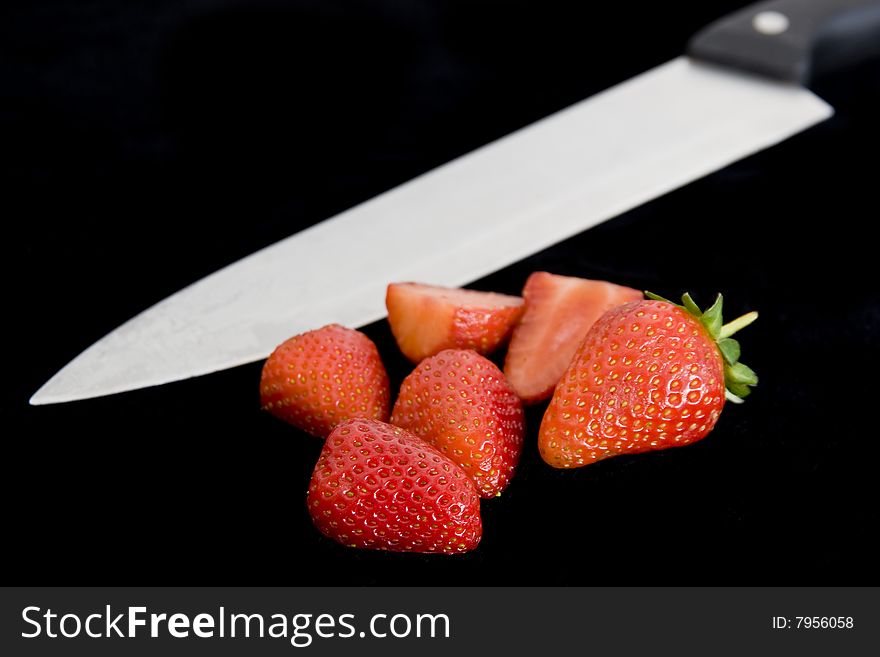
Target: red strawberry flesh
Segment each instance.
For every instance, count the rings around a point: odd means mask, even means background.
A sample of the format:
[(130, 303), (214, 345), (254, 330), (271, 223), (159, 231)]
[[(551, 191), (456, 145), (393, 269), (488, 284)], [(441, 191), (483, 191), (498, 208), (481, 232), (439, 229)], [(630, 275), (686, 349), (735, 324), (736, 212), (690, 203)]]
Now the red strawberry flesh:
[(392, 283), (387, 288), (386, 301), (389, 323), (399, 347), (406, 357), (416, 363), (445, 349), (473, 349), (484, 356), (490, 354), (506, 341), (523, 311), (523, 301), (521, 297), (457, 288), (449, 288), (413, 283)]
[(571, 361), (581, 341), (594, 322), (606, 311), (627, 302), (642, 299), (642, 293), (630, 288), (603, 281), (556, 275), (545, 272), (535, 272), (528, 279), (524, 287), (525, 313), (513, 333), (504, 365), (504, 372), (511, 386), (526, 403), (536, 403), (549, 397)]

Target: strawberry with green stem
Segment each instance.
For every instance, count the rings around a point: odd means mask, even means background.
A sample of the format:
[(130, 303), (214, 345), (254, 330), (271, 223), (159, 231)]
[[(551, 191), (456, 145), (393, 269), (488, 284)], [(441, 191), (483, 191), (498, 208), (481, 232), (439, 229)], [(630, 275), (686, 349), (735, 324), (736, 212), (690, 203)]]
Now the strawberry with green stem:
[(605, 313), (590, 329), (557, 387), (543, 419), (539, 434), (539, 451), (546, 462), (557, 468), (576, 468), (614, 455), (664, 449), (689, 444), (705, 437), (715, 425), (726, 400), (740, 403), (757, 383), (757, 375), (739, 360), (740, 344), (731, 336), (758, 318), (753, 311), (724, 325), (721, 294), (704, 313), (687, 293), (680, 306), (648, 292), (648, 299), (624, 304)]

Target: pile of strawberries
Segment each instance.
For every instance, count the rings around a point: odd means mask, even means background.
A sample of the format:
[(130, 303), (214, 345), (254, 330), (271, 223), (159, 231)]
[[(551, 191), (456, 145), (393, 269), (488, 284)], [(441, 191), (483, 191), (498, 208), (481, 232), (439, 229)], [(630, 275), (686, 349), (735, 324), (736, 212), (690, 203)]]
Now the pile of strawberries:
[[(480, 498), (499, 497), (514, 476), (526, 436), (523, 406), (551, 398), (539, 430), (538, 447), (544, 461), (556, 468), (577, 468), (611, 456), (685, 445), (705, 437), (716, 423), (726, 399), (739, 403), (758, 381), (753, 371), (739, 361), (740, 345), (730, 336), (758, 317), (752, 312), (724, 325), (721, 315), (722, 295), (704, 313), (686, 293), (682, 305), (611, 283), (537, 272), (528, 277), (522, 297), (409, 283), (389, 284), (386, 299), (389, 323), (401, 352), (417, 366), (404, 380), (392, 407), (388, 376), (375, 344), (363, 333), (335, 324), (294, 336), (276, 348), (263, 367), (260, 398), (264, 410), (326, 441), (310, 481), (307, 502), (312, 521), (323, 534), (349, 547), (451, 554), (473, 550), (481, 539)], [(486, 357), (509, 343), (502, 370)]]

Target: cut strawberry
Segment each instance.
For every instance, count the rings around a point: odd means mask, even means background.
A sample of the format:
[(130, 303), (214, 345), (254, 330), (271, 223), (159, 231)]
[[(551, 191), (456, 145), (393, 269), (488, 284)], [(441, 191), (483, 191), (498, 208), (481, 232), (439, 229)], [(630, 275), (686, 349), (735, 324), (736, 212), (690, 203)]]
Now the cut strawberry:
[(414, 283), (391, 283), (387, 289), (386, 302), (389, 324), (401, 351), (407, 358), (416, 363), (445, 349), (472, 349), (483, 355), (489, 355), (507, 339), (523, 311), (523, 298), (513, 296), (455, 288), (447, 288)]
[(545, 272), (535, 272), (527, 279), (523, 292), (525, 311), (520, 323), (513, 332), (504, 367), (506, 379), (525, 403), (535, 403), (548, 398), (570, 363), (580, 343), (592, 325), (605, 311), (628, 302), (643, 299), (641, 291), (608, 282), (556, 275)]

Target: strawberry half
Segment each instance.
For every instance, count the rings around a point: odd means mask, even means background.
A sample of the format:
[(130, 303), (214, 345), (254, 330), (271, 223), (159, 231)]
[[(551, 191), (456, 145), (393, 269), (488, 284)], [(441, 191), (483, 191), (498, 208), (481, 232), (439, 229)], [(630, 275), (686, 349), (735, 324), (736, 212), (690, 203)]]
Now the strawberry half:
[(373, 420), (349, 420), (339, 425), (328, 437), (312, 475), (307, 498), (308, 508), (314, 523), (323, 534), (345, 546), (396, 551), (455, 554), (474, 549), (479, 543), (482, 533), (479, 498), (473, 483), (458, 465), (404, 429)]
[(322, 438), (327, 436), (339, 422), (351, 418), (388, 419), (390, 396), (388, 376), (373, 342), (361, 332), (333, 324), (292, 337), (277, 347), (264, 364), (260, 385), (262, 409), (309, 433)]
[(557, 388), (545, 414), (539, 432), (539, 451), (546, 462), (557, 468), (574, 468), (619, 454), (643, 452), (681, 446), (702, 439), (713, 429), (727, 398), (738, 403), (758, 381), (754, 372), (739, 361), (740, 345), (729, 336), (758, 318), (756, 313), (749, 313), (723, 326), (721, 314), (722, 296), (704, 314), (687, 294), (682, 307), (650, 294), (652, 299), (629, 303), (606, 312), (591, 328)]
[(522, 404), (495, 364), (471, 350), (445, 350), (434, 356), (423, 360), (403, 382), (392, 413), (391, 423), (408, 429), (460, 465), (476, 484), (482, 496), (487, 498), (497, 496), (509, 483), (521, 455), (525, 426)]
[(489, 355), (506, 340), (523, 311), (523, 298), (513, 296), (455, 288), (447, 288), (414, 283), (392, 283), (387, 287), (386, 304), (391, 330), (403, 354), (410, 360), (416, 363), (445, 349), (472, 349), (483, 355)]
[(556, 275), (545, 272), (535, 272), (527, 279), (523, 292), (525, 311), (521, 321), (513, 332), (504, 365), (504, 372), (510, 384), (526, 404), (536, 403), (549, 397), (571, 361), (579, 344), (594, 322), (606, 311), (627, 302), (642, 298), (642, 292), (608, 282)]

